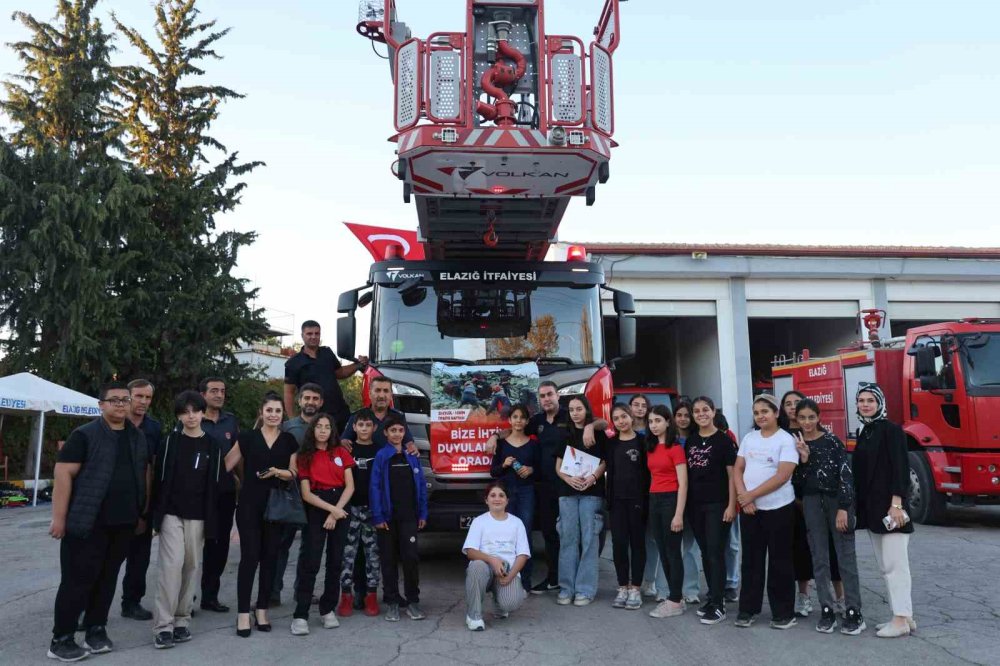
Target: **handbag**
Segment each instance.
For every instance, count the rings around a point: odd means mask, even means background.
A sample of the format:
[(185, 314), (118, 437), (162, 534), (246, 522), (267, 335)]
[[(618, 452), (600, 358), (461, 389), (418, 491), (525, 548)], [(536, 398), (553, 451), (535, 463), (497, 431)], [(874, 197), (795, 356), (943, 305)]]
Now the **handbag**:
[(298, 484), (294, 481), (279, 482), (277, 487), (273, 487), (270, 491), (264, 516), (265, 521), (293, 525), (305, 525), (307, 520)]

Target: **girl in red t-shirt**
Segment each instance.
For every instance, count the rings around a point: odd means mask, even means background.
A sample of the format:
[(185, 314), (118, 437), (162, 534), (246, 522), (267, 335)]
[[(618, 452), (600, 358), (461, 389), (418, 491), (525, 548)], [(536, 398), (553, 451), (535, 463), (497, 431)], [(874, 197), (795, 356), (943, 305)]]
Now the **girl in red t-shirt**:
[(356, 464), (347, 449), (339, 444), (339, 437), (332, 417), (323, 412), (315, 416), (305, 433), (298, 456), (298, 474), (307, 517), (299, 555), (295, 609), (291, 629), (293, 635), (309, 634), (308, 617), (314, 586), (324, 549), (326, 550), (326, 573), (323, 593), (319, 601), (319, 611), (325, 629), (340, 626), (334, 611), (340, 594), (340, 579), (343, 553), (349, 519), (345, 508), (354, 492), (354, 485), (351, 468)]
[(685, 608), (682, 600), (683, 566), (681, 548), (687, 490), (687, 469), (684, 448), (676, 440), (676, 432), (671, 420), (670, 409), (663, 405), (656, 405), (651, 408), (647, 418), (647, 433), (646, 437), (647, 463), (650, 473), (649, 521), (668, 583), (669, 594), (667, 599), (650, 612), (650, 616), (660, 618), (676, 616), (682, 614)]

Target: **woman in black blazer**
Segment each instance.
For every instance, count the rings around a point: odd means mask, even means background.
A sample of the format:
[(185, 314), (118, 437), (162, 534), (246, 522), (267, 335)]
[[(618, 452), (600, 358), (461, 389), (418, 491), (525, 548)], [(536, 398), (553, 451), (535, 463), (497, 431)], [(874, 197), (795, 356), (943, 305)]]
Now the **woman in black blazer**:
[[(869, 531), (877, 562), (887, 586), (889, 604), (894, 616), (891, 621), (878, 626), (878, 637), (896, 637), (908, 635), (916, 627), (912, 618), (911, 581), (908, 559), (908, 540), (914, 529), (908, 514), (910, 474), (906, 437), (900, 426), (887, 420), (884, 393), (876, 383), (861, 383), (856, 396), (857, 412), (862, 424), (852, 458), (856, 501), (857, 528)], [(893, 523), (890, 530), (883, 521), (887, 516)]]

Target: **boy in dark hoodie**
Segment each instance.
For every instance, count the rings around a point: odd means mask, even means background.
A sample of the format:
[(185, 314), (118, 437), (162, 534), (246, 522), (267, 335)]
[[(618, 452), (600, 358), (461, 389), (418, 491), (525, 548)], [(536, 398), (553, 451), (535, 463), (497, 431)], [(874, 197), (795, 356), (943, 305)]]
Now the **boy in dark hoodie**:
[[(371, 472), (369, 500), (373, 523), (377, 531), (378, 548), (381, 560), (384, 600), (389, 605), (385, 617), (386, 621), (399, 621), (399, 606), (405, 606), (410, 619), (420, 620), (426, 617), (419, 605), (419, 585), (417, 532), (426, 526), (428, 509), (426, 485), (419, 458), (410, 454), (402, 447), (407, 428), (402, 418), (390, 412), (381, 425), (389, 445), (379, 450), (374, 459)], [(400, 596), (398, 588), (398, 567), (401, 563), (403, 571), (405, 598)]]
[(215, 538), (218, 518), (215, 510), (221, 467), (221, 451), (218, 442), (203, 431), (201, 425), (206, 407), (206, 400), (197, 391), (184, 391), (176, 397), (174, 411), (182, 427), (170, 433), (156, 458), (154, 469), (155, 498), (153, 512), (153, 530), (159, 533), (159, 566), (157, 592), (154, 613), (154, 646), (159, 650), (192, 639), (188, 629), (205, 539)]

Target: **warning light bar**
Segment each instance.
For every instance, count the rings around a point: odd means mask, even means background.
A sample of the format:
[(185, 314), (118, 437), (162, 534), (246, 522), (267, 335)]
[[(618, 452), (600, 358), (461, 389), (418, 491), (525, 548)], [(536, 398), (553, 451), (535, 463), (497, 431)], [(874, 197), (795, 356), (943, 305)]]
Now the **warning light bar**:
[(587, 253), (585, 247), (581, 245), (573, 245), (568, 247), (566, 261), (586, 261)]

